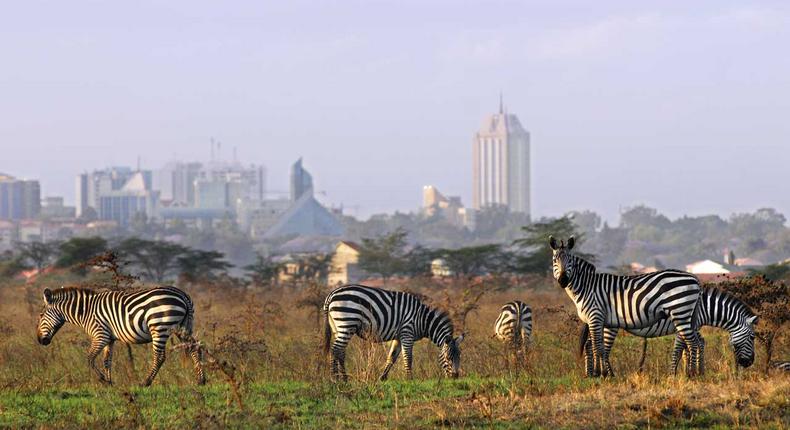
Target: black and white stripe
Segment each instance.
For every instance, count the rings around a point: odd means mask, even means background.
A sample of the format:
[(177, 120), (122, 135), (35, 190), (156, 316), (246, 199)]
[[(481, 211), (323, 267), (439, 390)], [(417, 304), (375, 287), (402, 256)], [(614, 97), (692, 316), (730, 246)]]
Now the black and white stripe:
[[(705, 326), (711, 326), (721, 328), (730, 333), (730, 344), (732, 345), (737, 364), (742, 367), (748, 367), (753, 364), (755, 355), (754, 342), (755, 336), (754, 327), (758, 319), (746, 304), (726, 292), (713, 288), (702, 288), (699, 300), (694, 316), (694, 326), (698, 328)], [(628, 332), (638, 337), (651, 338), (675, 334), (676, 330), (674, 325), (670, 319), (662, 319), (651, 326), (640, 329), (627, 329)], [(680, 336), (676, 337), (671, 359), (671, 371), (676, 372), (679, 361), (686, 349), (686, 344)], [(618, 333), (617, 329), (604, 328), (604, 355), (608, 358)], [(700, 369), (704, 369), (704, 341), (700, 335), (701, 346), (700, 359)], [(588, 343), (584, 347), (585, 354), (591, 348), (583, 330), (581, 341)], [(592, 358), (587, 354), (586, 362), (589, 366)]]
[(611, 371), (608, 367), (603, 344), (603, 327), (614, 328), (639, 329), (648, 327), (665, 318), (670, 319), (689, 349), (691, 364), (689, 374), (698, 374), (700, 344), (697, 327), (693, 326), (693, 315), (700, 293), (699, 281), (694, 275), (681, 271), (669, 270), (634, 276), (622, 276), (597, 272), (594, 265), (572, 254), (574, 238), (569, 238), (567, 246), (550, 236), (549, 242), (553, 251), (552, 266), (554, 278), (574, 302), (580, 319), (589, 326), (592, 344), (590, 348), (594, 364), (588, 375), (608, 375)]
[(520, 350), (527, 347), (531, 340), (532, 334), (532, 312), (530, 307), (521, 301), (516, 300), (507, 303), (503, 306), (494, 326), (494, 336), (500, 340), (511, 344), (516, 351)]
[(412, 364), (412, 350), (414, 342), (426, 337), (440, 348), (439, 364), (447, 376), (458, 377), (460, 362), (460, 345), (464, 335), (453, 338), (453, 326), (447, 314), (439, 310), (425, 305), (417, 296), (404, 292), (392, 291), (359, 285), (346, 285), (331, 292), (326, 299), (323, 310), (325, 314), (324, 351), (328, 353), (333, 335), (335, 340), (331, 343), (333, 377), (348, 380), (345, 368), (345, 350), (351, 338), (355, 335), (376, 342), (393, 341), (390, 350), (386, 366), (380, 378), (384, 381), (398, 356), (402, 350), (404, 367), (408, 377), (411, 378)]
[(779, 370), (783, 371), (790, 372), (790, 361), (781, 361), (783, 362), (778, 362), (773, 364), (773, 367)]
[[(179, 289), (172, 287), (159, 287), (134, 291), (98, 291), (82, 288), (64, 288), (53, 291), (46, 289), (44, 293), (45, 307), (40, 316), (37, 335), (40, 344), (48, 345), (59, 329), (68, 321), (82, 328), (91, 337), (91, 345), (88, 352), (89, 365), (97, 374), (102, 382), (111, 383), (111, 365), (113, 345), (117, 341), (132, 344), (152, 343), (153, 353), (153, 362), (143, 385), (150, 385), (165, 359), (165, 347), (170, 334), (191, 336), (194, 317), (194, 306), (189, 296)], [(198, 383), (206, 383), (200, 360), (200, 353), (197, 346), (190, 346), (189, 351), (192, 358)], [(103, 351), (103, 371), (96, 367), (95, 358)]]

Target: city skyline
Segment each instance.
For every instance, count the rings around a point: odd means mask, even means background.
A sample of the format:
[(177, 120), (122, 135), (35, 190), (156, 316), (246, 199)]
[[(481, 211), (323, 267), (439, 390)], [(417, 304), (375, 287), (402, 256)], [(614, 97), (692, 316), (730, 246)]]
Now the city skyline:
[(301, 155), (318, 181), (321, 199), (364, 218), (373, 213), (417, 210), (422, 186), (432, 184), (472, 206), (472, 161), (468, 143), (482, 118), (496, 111), (498, 93), (503, 90), (508, 111), (516, 113), (532, 136), (532, 217), (556, 216), (570, 210), (591, 209), (616, 223), (620, 208), (647, 203), (673, 217), (714, 213), (724, 216), (768, 206), (790, 214), (781, 174), (790, 160), (790, 105), (790, 62), (780, 54), (789, 35), (790, 11), (787, 4), (766, 1), (737, 6), (708, 1), (683, 6), (656, 2), (611, 2), (591, 10), (568, 3), (471, 2), (463, 7), (441, 3), (381, 2), (375, 8), (356, 3), (251, 5), (227, 10), (198, 2), (109, 7), (85, 3), (52, 6), (51, 14), (41, 15), (35, 5), (13, 4), (0, 19), (0, 39), (7, 61), (0, 73), (0, 147), (3, 151), (1, 170), (20, 178), (40, 178), (42, 196), (64, 196), (70, 205), (74, 202), (74, 174), (114, 165), (159, 167), (174, 159), (208, 160), (212, 136), (221, 142), (221, 156), (230, 160), (235, 146), (239, 161), (267, 166), (270, 190), (288, 190), (288, 166)]

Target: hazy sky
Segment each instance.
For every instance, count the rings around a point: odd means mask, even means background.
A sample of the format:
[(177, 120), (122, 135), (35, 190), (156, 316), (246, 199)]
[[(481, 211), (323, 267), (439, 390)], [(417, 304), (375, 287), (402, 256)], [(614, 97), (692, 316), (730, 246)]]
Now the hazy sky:
[(227, 158), (235, 145), (242, 161), (266, 164), (271, 190), (286, 190), (289, 165), (301, 155), (328, 203), (344, 205), (359, 214), (418, 208), (423, 185), (430, 184), (471, 204), (471, 143), (483, 117), (497, 109), (499, 90), (504, 91), (505, 103), (532, 134), (534, 215), (557, 215), (572, 209), (592, 208), (614, 222), (621, 207), (644, 202), (671, 216), (742, 212), (770, 205), (790, 216), (788, 169), (790, 162), (790, 9), (787, 2), (757, 3), (714, 1), (652, 2), (338, 1), (224, 2), (183, 1), (179, 2), (14, 2), (3, 5), (0, 24), (0, 171), (42, 180), (42, 195), (62, 195), (73, 202), (75, 173), (108, 165), (134, 165), (139, 154), (145, 168), (155, 168), (174, 158), (208, 160), (210, 136), (220, 140)]

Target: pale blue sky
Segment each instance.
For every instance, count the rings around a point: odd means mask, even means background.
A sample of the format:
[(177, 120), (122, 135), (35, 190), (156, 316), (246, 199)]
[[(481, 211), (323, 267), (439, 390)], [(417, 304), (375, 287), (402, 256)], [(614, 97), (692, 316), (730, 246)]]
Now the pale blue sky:
[(139, 154), (145, 168), (155, 168), (175, 157), (207, 160), (211, 135), (223, 142), (227, 157), (236, 145), (240, 160), (266, 164), (272, 189), (286, 189), (289, 164), (301, 155), (329, 203), (357, 207), (358, 214), (418, 208), (422, 185), (430, 184), (471, 204), (471, 140), (484, 115), (496, 110), (500, 89), (510, 111), (517, 114), (533, 138), (533, 206), (536, 217), (589, 207), (616, 222), (619, 207), (645, 202), (670, 215), (742, 212), (770, 205), (790, 216), (787, 167), (790, 162), (790, 10), (786, 2), (570, 2), (424, 1), (143, 2), (6, 2), (0, 14), (0, 172), (41, 179), (43, 195), (63, 195), (73, 201), (75, 173), (112, 164), (134, 165)]

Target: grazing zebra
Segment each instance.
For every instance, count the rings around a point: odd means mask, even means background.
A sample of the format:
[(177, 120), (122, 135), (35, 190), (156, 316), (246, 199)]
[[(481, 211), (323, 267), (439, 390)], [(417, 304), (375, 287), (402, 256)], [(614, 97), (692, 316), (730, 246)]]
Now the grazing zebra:
[(526, 348), (532, 337), (532, 312), (529, 306), (517, 300), (506, 303), (501, 309), (500, 314), (495, 323), (494, 330), (494, 336), (504, 342), (509, 342), (517, 352), (522, 348)]
[[(99, 292), (84, 288), (63, 288), (54, 291), (44, 290), (45, 307), (39, 318), (37, 335), (39, 344), (49, 345), (53, 337), (66, 321), (82, 328), (91, 337), (91, 345), (88, 351), (88, 366), (95, 371), (102, 382), (111, 384), (111, 366), (113, 345), (115, 341), (132, 344), (152, 343), (153, 353), (152, 365), (143, 385), (149, 387), (165, 359), (165, 347), (170, 334), (191, 336), (194, 317), (193, 303), (186, 293), (174, 287), (159, 287), (136, 291), (105, 291)], [(205, 384), (205, 378), (200, 361), (200, 353), (197, 346), (190, 346), (189, 351), (194, 364), (195, 373), (199, 384)], [(103, 372), (94, 363), (99, 352), (103, 352)]]
[(773, 367), (779, 370), (790, 372), (790, 361), (784, 361), (782, 362), (778, 362), (773, 364)]
[(464, 338), (463, 334), (456, 338), (453, 337), (453, 325), (446, 313), (426, 305), (416, 296), (408, 293), (387, 290), (358, 285), (346, 285), (336, 289), (329, 294), (325, 301), (323, 309), (325, 315), (324, 352), (329, 353), (331, 339), (334, 334), (334, 341), (331, 346), (332, 358), (331, 362), (333, 379), (348, 379), (345, 369), (345, 350), (351, 338), (356, 334), (362, 338), (377, 342), (393, 341), (389, 353), (386, 365), (380, 379), (385, 380), (402, 349), (404, 368), (408, 377), (412, 377), (412, 350), (414, 342), (427, 337), (440, 348), (439, 362), (445, 374), (454, 378), (458, 376), (460, 364), (460, 344)]
[[(694, 326), (699, 328), (703, 326), (712, 326), (721, 328), (730, 332), (730, 342), (733, 348), (737, 364), (742, 367), (750, 367), (754, 361), (754, 326), (757, 322), (758, 317), (754, 315), (747, 305), (728, 293), (714, 288), (702, 288), (699, 300), (694, 316)], [(649, 338), (659, 337), (677, 333), (670, 319), (662, 319), (649, 327), (638, 329), (626, 329), (630, 333), (638, 337)], [(671, 371), (676, 373), (680, 358), (686, 349), (685, 342), (677, 335), (671, 358)], [(604, 328), (604, 356), (608, 358), (618, 333), (616, 329)], [(580, 351), (587, 355), (585, 362), (589, 365), (591, 361), (588, 335), (589, 331), (583, 328), (580, 340)], [(701, 345), (700, 358), (700, 370), (704, 370), (704, 339), (700, 336)]]
[(607, 362), (603, 345), (603, 327), (635, 329), (645, 328), (664, 318), (670, 318), (689, 349), (691, 366), (688, 371), (690, 375), (698, 373), (700, 345), (697, 328), (693, 324), (693, 315), (700, 293), (699, 280), (693, 275), (682, 271), (667, 270), (636, 276), (622, 276), (597, 272), (595, 266), (571, 253), (575, 242), (574, 237), (569, 238), (567, 245), (550, 237), (549, 242), (552, 251), (552, 268), (554, 278), (576, 304), (578, 316), (589, 328), (592, 341), (591, 350), (594, 365), (588, 371), (588, 376), (598, 375), (609, 376), (611, 369), (606, 366)]

